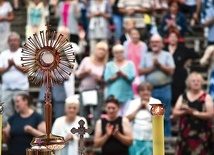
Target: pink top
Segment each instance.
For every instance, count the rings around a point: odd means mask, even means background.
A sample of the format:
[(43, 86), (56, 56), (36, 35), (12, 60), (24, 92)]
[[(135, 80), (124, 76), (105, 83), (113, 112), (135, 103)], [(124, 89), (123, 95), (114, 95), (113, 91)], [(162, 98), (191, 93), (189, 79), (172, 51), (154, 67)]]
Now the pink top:
[(68, 26), (68, 17), (69, 11), (70, 3), (64, 3), (62, 14), (63, 14), (63, 22), (64, 26)]
[(137, 77), (139, 75), (138, 70), (140, 64), (142, 53), (142, 46), (143, 46), (142, 42), (141, 42), (136, 45), (131, 41), (129, 42), (127, 48), (128, 46), (128, 52), (127, 56), (128, 60), (130, 60), (134, 63), (136, 72)]
[(76, 73), (76, 74), (78, 77), (80, 73), (84, 71), (84, 70), (89, 68), (91, 70), (90, 74), (89, 74), (83, 78), (81, 80), (80, 84), (79, 91), (90, 89), (95, 89), (97, 85), (97, 81), (95, 80), (95, 76), (102, 77), (104, 70), (104, 66), (106, 65), (97, 65), (93, 64), (89, 57), (85, 57), (82, 61)]

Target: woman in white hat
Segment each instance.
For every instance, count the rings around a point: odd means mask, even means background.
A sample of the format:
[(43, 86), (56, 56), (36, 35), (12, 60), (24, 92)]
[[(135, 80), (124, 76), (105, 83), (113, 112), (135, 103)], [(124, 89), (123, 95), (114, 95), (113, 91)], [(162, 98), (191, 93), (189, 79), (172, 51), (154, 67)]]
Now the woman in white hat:
[[(85, 122), (84, 127), (86, 128), (88, 127), (86, 119), (83, 117), (78, 116), (79, 108), (79, 101), (76, 96), (72, 96), (65, 99), (65, 115), (60, 117), (56, 119), (53, 125), (52, 132), (54, 134), (59, 136), (63, 136), (66, 142), (67, 142), (65, 147), (63, 149), (55, 151), (55, 155), (69, 155), (72, 151), (72, 155), (78, 155), (78, 139), (79, 141), (78, 135), (74, 134), (72, 134), (70, 130), (74, 127), (76, 128), (80, 125), (77, 123), (81, 120), (83, 120)], [(86, 136), (90, 136), (88, 135), (86, 134)]]

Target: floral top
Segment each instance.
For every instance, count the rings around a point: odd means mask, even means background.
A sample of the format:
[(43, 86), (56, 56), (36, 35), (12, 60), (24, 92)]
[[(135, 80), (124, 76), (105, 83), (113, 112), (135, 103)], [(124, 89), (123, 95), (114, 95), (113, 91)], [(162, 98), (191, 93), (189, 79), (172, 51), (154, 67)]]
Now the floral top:
[[(211, 146), (212, 128), (211, 130), (212, 125), (211, 121), (207, 120), (203, 120), (189, 115), (184, 116), (180, 118), (179, 128), (178, 141), (178, 145), (176, 149), (176, 154), (179, 155), (210, 155)], [(186, 94), (183, 95), (183, 104), (187, 104), (190, 107), (198, 110), (199, 111), (204, 111), (204, 107), (205, 99), (207, 94), (204, 92), (199, 98), (192, 102), (188, 99)]]

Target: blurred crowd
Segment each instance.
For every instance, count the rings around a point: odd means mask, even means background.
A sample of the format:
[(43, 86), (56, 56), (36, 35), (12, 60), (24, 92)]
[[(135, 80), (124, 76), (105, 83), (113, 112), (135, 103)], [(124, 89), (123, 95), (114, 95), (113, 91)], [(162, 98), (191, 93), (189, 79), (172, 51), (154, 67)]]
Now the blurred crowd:
[[(1, 100), (4, 104), (3, 123), (4, 142), (8, 144), (8, 155), (23, 155), (33, 136), (37, 136), (45, 133), (44, 110), (40, 113), (35, 111), (30, 100), (30, 82), (21, 61), (22, 42), (27, 41), (30, 36), (46, 29), (46, 24), (52, 16), (58, 19), (57, 32), (68, 39), (76, 55), (73, 72), (69, 79), (51, 89), (53, 110), (53, 133), (64, 137), (67, 143), (66, 147), (59, 151), (55, 151), (56, 155), (68, 155), (70, 151), (78, 155), (78, 136), (71, 134), (70, 129), (78, 125), (78, 121), (82, 118), (86, 122), (85, 127), (91, 126), (94, 130), (94, 146), (102, 148), (102, 155), (152, 155), (152, 118), (149, 111), (151, 104), (163, 104), (165, 109), (164, 124), (164, 137), (172, 137), (172, 125), (178, 124), (178, 140), (175, 151), (177, 155), (191, 154), (198, 155), (210, 155), (214, 153), (212, 149), (213, 143), (212, 121), (214, 114), (213, 102), (214, 98), (214, 6), (214, 0), (87, 0), (16, 0), (10, 1), (0, 0), (0, 52)], [(205, 50), (200, 52), (186, 46), (185, 42), (186, 36), (196, 37), (195, 26), (202, 26), (207, 35), (203, 36), (207, 43)], [(24, 6), (27, 10), (26, 26), (23, 30), (26, 38), (22, 39), (19, 32), (11, 31), (11, 23), (15, 18), (14, 14)], [(207, 89), (204, 89), (204, 78), (197, 72), (190, 73), (188, 68), (193, 60), (198, 60), (201, 65), (208, 67), (207, 78)], [(44, 98), (46, 87), (39, 87), (38, 101), (44, 105), (46, 100)]]

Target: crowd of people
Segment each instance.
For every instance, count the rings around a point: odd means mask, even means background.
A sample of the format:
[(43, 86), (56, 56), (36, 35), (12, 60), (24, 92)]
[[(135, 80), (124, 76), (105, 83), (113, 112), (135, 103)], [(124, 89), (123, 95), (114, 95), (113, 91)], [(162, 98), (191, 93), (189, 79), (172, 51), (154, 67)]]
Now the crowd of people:
[[(214, 85), (213, 81), (214, 75), (213, 63), (214, 41), (214, 0), (208, 0), (104, 0), (26, 0), (20, 1), (14, 0), (12, 4), (5, 0), (0, 0), (0, 52), (1, 100), (4, 104), (3, 123), (4, 142), (8, 143), (8, 155), (25, 155), (25, 149), (30, 147), (30, 140), (34, 136), (45, 134), (44, 111), (40, 115), (32, 108), (30, 98), (30, 82), (21, 64), (21, 43), (25, 41), (20, 38), (19, 32), (13, 32), (10, 28), (11, 22), (14, 18), (14, 11), (18, 11), (21, 3), (25, 4), (27, 11), (27, 15), (25, 31), (26, 38), (46, 29), (45, 25), (51, 9), (58, 20), (57, 32), (64, 35), (71, 43), (76, 56), (73, 73), (64, 83), (51, 88), (53, 109), (53, 124), (52, 133), (64, 137), (67, 143), (64, 149), (56, 151), (56, 155), (68, 155), (71, 151), (78, 155), (78, 136), (70, 132), (71, 128), (77, 126), (80, 119), (85, 121), (85, 127), (91, 126), (94, 130), (94, 147), (102, 147), (102, 155), (152, 155), (152, 117), (149, 111), (152, 103), (163, 103), (165, 108), (164, 123), (164, 137), (172, 137), (172, 118), (178, 122), (178, 140), (175, 151), (177, 155), (189, 154), (200, 155), (210, 155), (214, 153), (212, 148), (213, 142), (212, 121), (214, 114)], [(185, 46), (185, 37), (187, 33), (194, 36), (193, 26), (200, 23), (208, 32), (207, 40), (208, 44), (202, 57), (195, 51)], [(195, 59), (200, 59), (201, 65), (209, 65), (208, 81), (207, 90), (203, 90), (203, 78), (198, 72), (188, 73), (188, 65)], [(45, 87), (40, 87), (38, 99), (44, 106), (44, 99)], [(157, 16), (161, 16), (161, 23), (156, 22)], [(76, 80), (80, 83), (76, 89)], [(18, 149), (16, 143), (20, 145)]]

